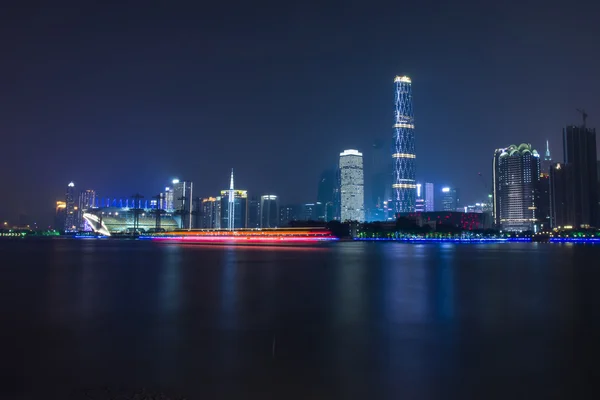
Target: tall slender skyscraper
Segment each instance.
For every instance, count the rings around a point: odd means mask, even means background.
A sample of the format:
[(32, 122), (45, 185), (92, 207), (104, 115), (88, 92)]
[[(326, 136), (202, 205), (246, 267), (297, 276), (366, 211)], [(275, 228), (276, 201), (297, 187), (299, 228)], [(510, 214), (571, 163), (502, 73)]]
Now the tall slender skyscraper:
[(433, 212), (435, 208), (434, 199), (434, 187), (433, 183), (426, 182), (425, 185), (425, 211), (428, 212)]
[(547, 139), (546, 144), (546, 149), (542, 165), (541, 172), (541, 173), (545, 174), (549, 174), (550, 169), (552, 162), (552, 160), (549, 148), (549, 143)]
[(392, 188), (394, 207), (395, 213), (404, 213), (413, 212), (415, 208), (416, 194), (415, 140), (414, 135), (414, 120), (412, 98), (412, 86), (411, 79), (407, 76), (397, 76), (394, 80), (395, 88), (395, 107), (393, 144), (392, 148), (393, 170), (393, 179)]
[(346, 150), (340, 154), (339, 164), (340, 176), (341, 210), (341, 221), (349, 220), (354, 221), (364, 222), (365, 218), (364, 203), (364, 186), (363, 163), (362, 153), (355, 150)]
[(77, 223), (77, 216), (78, 208), (75, 203), (74, 190), (75, 192), (75, 186), (73, 182), (70, 182), (68, 185), (65, 200), (66, 205), (65, 210), (65, 221), (64, 228), (66, 232), (77, 232), (78, 228)]
[(193, 195), (193, 186), (192, 182), (184, 180), (175, 179), (172, 181), (173, 187), (173, 197), (175, 212), (181, 216), (181, 228), (188, 229), (192, 229), (192, 213), (193, 209), (192, 205)]
[(247, 195), (247, 191), (245, 190), (234, 189), (233, 169), (232, 171), (230, 181), (230, 186), (229, 190), (221, 190), (221, 228), (231, 230), (247, 228), (247, 214), (248, 208)]

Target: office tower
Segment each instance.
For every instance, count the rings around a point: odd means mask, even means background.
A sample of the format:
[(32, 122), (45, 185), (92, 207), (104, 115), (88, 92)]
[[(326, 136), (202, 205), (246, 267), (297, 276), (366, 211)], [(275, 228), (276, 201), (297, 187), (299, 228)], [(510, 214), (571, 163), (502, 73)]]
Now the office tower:
[(424, 212), (425, 210), (425, 200), (424, 195), (423, 186), (421, 183), (417, 183), (416, 186), (416, 193), (415, 208), (415, 212)]
[(169, 187), (166, 187), (161, 199), (162, 201), (161, 208), (167, 211), (172, 212), (174, 209), (174, 196), (173, 189)]
[(86, 222), (83, 218), (84, 212), (90, 209), (95, 208), (96, 200), (96, 191), (89, 189), (80, 192), (78, 200), (77, 224), (80, 229), (86, 231), (90, 231), (89, 227), (86, 227)]
[(406, 213), (413, 212), (415, 207), (416, 193), (415, 139), (414, 134), (414, 117), (413, 112), (411, 79), (406, 76), (398, 76), (394, 79), (395, 89), (395, 114), (392, 157), (393, 161), (393, 179), (392, 186), (394, 209), (396, 213)]
[(66, 205), (65, 208), (65, 221), (64, 228), (65, 232), (77, 232), (78, 229), (77, 224), (77, 216), (78, 208), (75, 203), (75, 186), (73, 182), (70, 182), (67, 188), (65, 200)]
[(563, 129), (564, 163), (571, 168), (572, 179), (567, 179), (567, 206), (570, 210), (567, 224), (576, 228), (594, 226), (599, 226), (598, 215), (598, 188), (597, 165), (596, 134), (595, 129), (587, 128), (584, 120), (584, 126), (569, 126)]
[(364, 222), (365, 217), (364, 206), (364, 190), (363, 163), (362, 154), (356, 150), (346, 150), (340, 154), (339, 164), (340, 174), (341, 213), (341, 221), (349, 220), (354, 221)]
[(56, 204), (54, 223), (54, 229), (61, 232), (65, 230), (66, 214), (66, 202), (64, 201), (57, 201)]
[(248, 227), (253, 229), (261, 227), (261, 203), (260, 199), (254, 196), (248, 201)]
[[(536, 189), (536, 207), (537, 221), (540, 230), (547, 231), (551, 229), (552, 225), (551, 226), (550, 189), (550, 177), (549, 173), (540, 173), (539, 181), (538, 181)], [(549, 168), (548, 172), (550, 172)]]
[(279, 212), (279, 226), (284, 227), (289, 226), (290, 223), (299, 219), (299, 215), (298, 211), (299, 207), (295, 205), (287, 205), (285, 206), (281, 206)]
[(459, 191), (460, 190), (456, 188), (444, 187), (441, 189), (442, 211), (449, 211), (453, 212), (460, 211), (461, 206), (460, 202)]
[(278, 227), (279, 223), (279, 219), (278, 200), (276, 195), (262, 195), (260, 204), (261, 220), (261, 228), (274, 228)]
[(318, 216), (317, 215), (316, 204), (314, 203), (307, 203), (303, 205), (303, 207), (301, 216), (301, 220), (306, 221), (316, 221)]
[(496, 226), (502, 230), (511, 231), (523, 231), (534, 230), (534, 226), (537, 221), (536, 202), (536, 194), (540, 173), (540, 160), (538, 152), (532, 148), (530, 144), (522, 144), (518, 146), (513, 145), (495, 151), (493, 163), (493, 177), (494, 217)]
[(425, 185), (424, 189), (425, 193), (425, 211), (428, 212), (433, 212), (435, 208), (434, 199), (434, 187), (433, 183), (430, 183), (426, 182)]
[(221, 228), (231, 230), (247, 228), (247, 213), (248, 209), (247, 194), (247, 190), (239, 190), (234, 188), (234, 178), (233, 171), (232, 169), (230, 180), (230, 186), (229, 190), (221, 190)]
[(341, 171), (338, 164), (338, 166), (335, 170), (335, 178), (334, 193), (332, 209), (333, 209), (333, 217), (331, 220), (341, 221)]
[(203, 198), (201, 201), (201, 220), (200, 227), (204, 229), (221, 229), (221, 196), (213, 197)]
[(175, 212), (181, 219), (181, 228), (186, 229), (192, 229), (192, 213), (193, 209), (192, 205), (193, 197), (193, 183), (185, 180), (174, 179), (172, 182), (173, 186), (173, 199)]
[(573, 214), (573, 209), (568, 206), (568, 198), (567, 194), (568, 190), (568, 181), (572, 179), (572, 166), (566, 164), (556, 163), (551, 165), (549, 177), (550, 205), (551, 228), (562, 229), (566, 227), (572, 228)]

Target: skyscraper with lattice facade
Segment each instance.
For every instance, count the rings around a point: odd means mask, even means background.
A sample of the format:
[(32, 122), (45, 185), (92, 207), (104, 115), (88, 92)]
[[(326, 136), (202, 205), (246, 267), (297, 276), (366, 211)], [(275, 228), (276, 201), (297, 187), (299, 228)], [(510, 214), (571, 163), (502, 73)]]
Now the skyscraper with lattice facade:
[(411, 79), (407, 76), (398, 76), (394, 79), (395, 93), (394, 130), (392, 151), (393, 167), (393, 178), (392, 187), (394, 210), (397, 213), (401, 213), (414, 212), (416, 199), (416, 181), (414, 123), (414, 119), (412, 97), (412, 86)]

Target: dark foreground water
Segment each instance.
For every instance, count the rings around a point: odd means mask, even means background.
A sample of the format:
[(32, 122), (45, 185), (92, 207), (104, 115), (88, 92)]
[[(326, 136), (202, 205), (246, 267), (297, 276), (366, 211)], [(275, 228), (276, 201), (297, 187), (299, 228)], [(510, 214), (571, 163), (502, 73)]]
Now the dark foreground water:
[(597, 349), (600, 338), (600, 246), (560, 244), (453, 244), (343, 243), (317, 248), (236, 247), (185, 246), (129, 241), (51, 240), (0, 242), (0, 398), (64, 398), (69, 399), (110, 398), (102, 392), (108, 387), (113, 393), (144, 388), (190, 399), (247, 398), (268, 399), (466, 399), (596, 398), (600, 358)]

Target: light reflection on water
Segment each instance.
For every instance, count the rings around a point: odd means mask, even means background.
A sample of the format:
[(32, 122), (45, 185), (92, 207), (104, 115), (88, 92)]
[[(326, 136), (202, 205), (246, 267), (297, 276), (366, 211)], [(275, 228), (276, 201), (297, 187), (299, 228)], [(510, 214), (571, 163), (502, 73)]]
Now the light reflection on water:
[[(0, 323), (12, 344), (0, 348), (23, 390), (48, 385), (70, 386), (78, 382), (102, 385), (125, 381), (171, 385), (183, 394), (200, 393), (209, 388), (224, 397), (273, 390), (283, 399), (288, 393), (284, 387), (296, 387), (298, 397), (352, 398), (385, 398), (391, 393), (408, 393), (410, 398), (485, 398), (478, 386), (506, 395), (505, 387), (527, 394), (520, 377), (527, 376), (527, 388), (542, 398), (568, 393), (565, 374), (585, 374), (580, 363), (565, 371), (560, 366), (574, 359), (574, 346), (584, 346), (598, 332), (594, 314), (600, 306), (599, 294), (592, 282), (600, 281), (600, 271), (588, 262), (599, 258), (598, 247), (567, 244), (477, 244), (338, 243), (314, 248), (306, 247), (171, 245), (135, 242), (89, 241), (58, 241), (32, 251), (25, 242), (1, 248), (5, 263), (0, 288)], [(272, 355), (273, 337), (278, 338), (276, 355)]]

